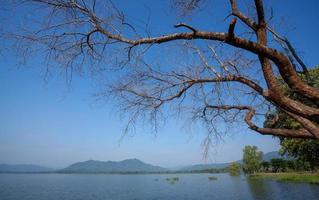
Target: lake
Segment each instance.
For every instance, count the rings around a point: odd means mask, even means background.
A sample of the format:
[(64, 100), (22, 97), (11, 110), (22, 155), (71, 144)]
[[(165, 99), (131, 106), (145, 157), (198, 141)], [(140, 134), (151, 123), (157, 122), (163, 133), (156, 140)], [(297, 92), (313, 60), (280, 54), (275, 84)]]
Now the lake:
[[(244, 176), (240, 177), (232, 177), (227, 174), (161, 174), (139, 175), (108, 175), (98, 174), (94, 175), (74, 174), (0, 174), (0, 199), (3, 200), (158, 200), (162, 199), (173, 200), (241, 200), (270, 200), (274, 199), (287, 200), (292, 200), (305, 199), (310, 200), (319, 199), (319, 186), (308, 184), (275, 182), (270, 180), (247, 180)], [(179, 181), (172, 183), (165, 179), (171, 177), (179, 177)], [(219, 180), (208, 180), (208, 176), (216, 176)]]

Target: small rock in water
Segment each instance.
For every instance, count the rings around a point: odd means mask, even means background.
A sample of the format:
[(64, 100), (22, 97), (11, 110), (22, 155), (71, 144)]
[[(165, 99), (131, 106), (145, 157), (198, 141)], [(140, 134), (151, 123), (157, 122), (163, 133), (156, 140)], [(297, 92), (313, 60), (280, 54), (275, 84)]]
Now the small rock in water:
[(212, 176), (207, 178), (210, 180), (208, 181), (216, 180), (219, 178)]

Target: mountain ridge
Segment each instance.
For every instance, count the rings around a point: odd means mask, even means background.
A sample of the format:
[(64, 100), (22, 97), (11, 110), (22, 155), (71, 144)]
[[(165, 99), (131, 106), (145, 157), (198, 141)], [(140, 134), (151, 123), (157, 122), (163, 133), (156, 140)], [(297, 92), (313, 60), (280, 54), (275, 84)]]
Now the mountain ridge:
[(160, 172), (169, 171), (163, 167), (151, 165), (141, 161), (135, 158), (132, 159), (127, 159), (120, 161), (107, 161), (89, 160), (81, 162), (74, 163), (67, 167), (57, 171), (57, 172), (64, 173), (123, 173), (144, 172)]

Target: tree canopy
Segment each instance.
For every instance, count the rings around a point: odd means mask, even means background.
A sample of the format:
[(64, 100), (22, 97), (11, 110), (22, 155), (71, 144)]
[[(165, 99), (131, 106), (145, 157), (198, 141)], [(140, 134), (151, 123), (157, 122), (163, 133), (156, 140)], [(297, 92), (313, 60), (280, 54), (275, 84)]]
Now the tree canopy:
[[(227, 28), (219, 32), (199, 28), (202, 24), (190, 24), (191, 20), (171, 25), (177, 28), (175, 32), (163, 33), (157, 32), (152, 34), (147, 22), (141, 27), (133, 20), (128, 20), (128, 16), (115, 2), (100, 0), (22, 0), (20, 4), (33, 13), (33, 19), (26, 22), (28, 28), (8, 34), (10, 38), (18, 41), (20, 52), (29, 53), (43, 52), (49, 65), (59, 66), (72, 77), (73, 71), (101, 74), (109, 79), (100, 83), (101, 91), (99, 97), (116, 99), (119, 106), (129, 116), (128, 127), (138, 120), (148, 117), (156, 129), (159, 119), (169, 113), (179, 113), (182, 117), (201, 123), (207, 130), (208, 139), (212, 136), (221, 136), (217, 124), (222, 121), (230, 124), (243, 120), (250, 129), (260, 134), (286, 137), (319, 139), (319, 111), (318, 107), (319, 97), (319, 89), (308, 82), (308, 69), (288, 39), (277, 33), (269, 19), (274, 17), (265, 8), (263, 0), (248, 1), (253, 5), (253, 16), (247, 14), (247, 9), (240, 10), (243, 6), (235, 0), (224, 1), (229, 7), (225, 20)], [(278, 109), (299, 124), (299, 128), (262, 126), (255, 121), (264, 119), (269, 110)], [(195, 9), (201, 6), (201, 0), (175, 0), (172, 4), (184, 14), (189, 14)], [(285, 83), (287, 90), (302, 97), (304, 100), (297, 99), (286, 93), (279, 82), (278, 77)], [(163, 59), (170, 53), (167, 47), (173, 49), (174, 62), (167, 62)], [(205, 1), (210, 4), (214, 1)], [(302, 73), (306, 78), (302, 79)]]

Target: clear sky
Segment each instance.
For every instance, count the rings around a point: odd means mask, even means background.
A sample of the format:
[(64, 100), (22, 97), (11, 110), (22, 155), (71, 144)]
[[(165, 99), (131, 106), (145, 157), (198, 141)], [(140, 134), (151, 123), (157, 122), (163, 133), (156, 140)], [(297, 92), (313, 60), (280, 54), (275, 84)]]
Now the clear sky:
[[(203, 158), (203, 149), (201, 145), (205, 130), (183, 128), (183, 123), (174, 119), (169, 119), (156, 136), (139, 125), (136, 135), (129, 135), (119, 142), (125, 123), (110, 100), (106, 105), (96, 101), (92, 95), (97, 91), (94, 82), (86, 76), (75, 76), (70, 87), (66, 86), (63, 78), (52, 78), (48, 82), (44, 82), (42, 65), (36, 60), (38, 55), (29, 59), (31, 64), (25, 66), (19, 63), (13, 54), (2, 51), (0, 57), (0, 163), (16, 164), (21, 163), (30, 163), (58, 168), (66, 166), (74, 162), (91, 159), (100, 160), (121, 160), (129, 158), (137, 158), (146, 162), (167, 167), (213, 162), (227, 162), (241, 159), (243, 146), (248, 145), (255, 145), (265, 152), (279, 149), (278, 141), (269, 136), (262, 136), (250, 131), (246, 126), (239, 126), (237, 130), (230, 133), (211, 151), (208, 158)], [(319, 0), (300, 1), (273, 0), (268, 2), (273, 6), (275, 19), (285, 25), (276, 28), (281, 32), (286, 34), (295, 46), (309, 66), (318, 65), (319, 36), (318, 20)], [(167, 9), (168, 3), (164, 1), (149, 1), (145, 0), (133, 1), (119, 1), (118, 6), (128, 14), (131, 19), (143, 18), (150, 9), (151, 13), (151, 26), (155, 33), (163, 33), (173, 31), (172, 26), (179, 21), (171, 10)], [(224, 26), (222, 21), (215, 20), (215, 16), (224, 14), (221, 9), (227, 11), (226, 4), (222, 7), (218, 6), (222, 1), (213, 1), (216, 5), (208, 5), (209, 11), (199, 14), (192, 19), (200, 27), (207, 27), (211, 30), (223, 30)], [(6, 16), (0, 13), (0, 20), (3, 20), (2, 29), (22, 23), (21, 15), (7, 9)]]

